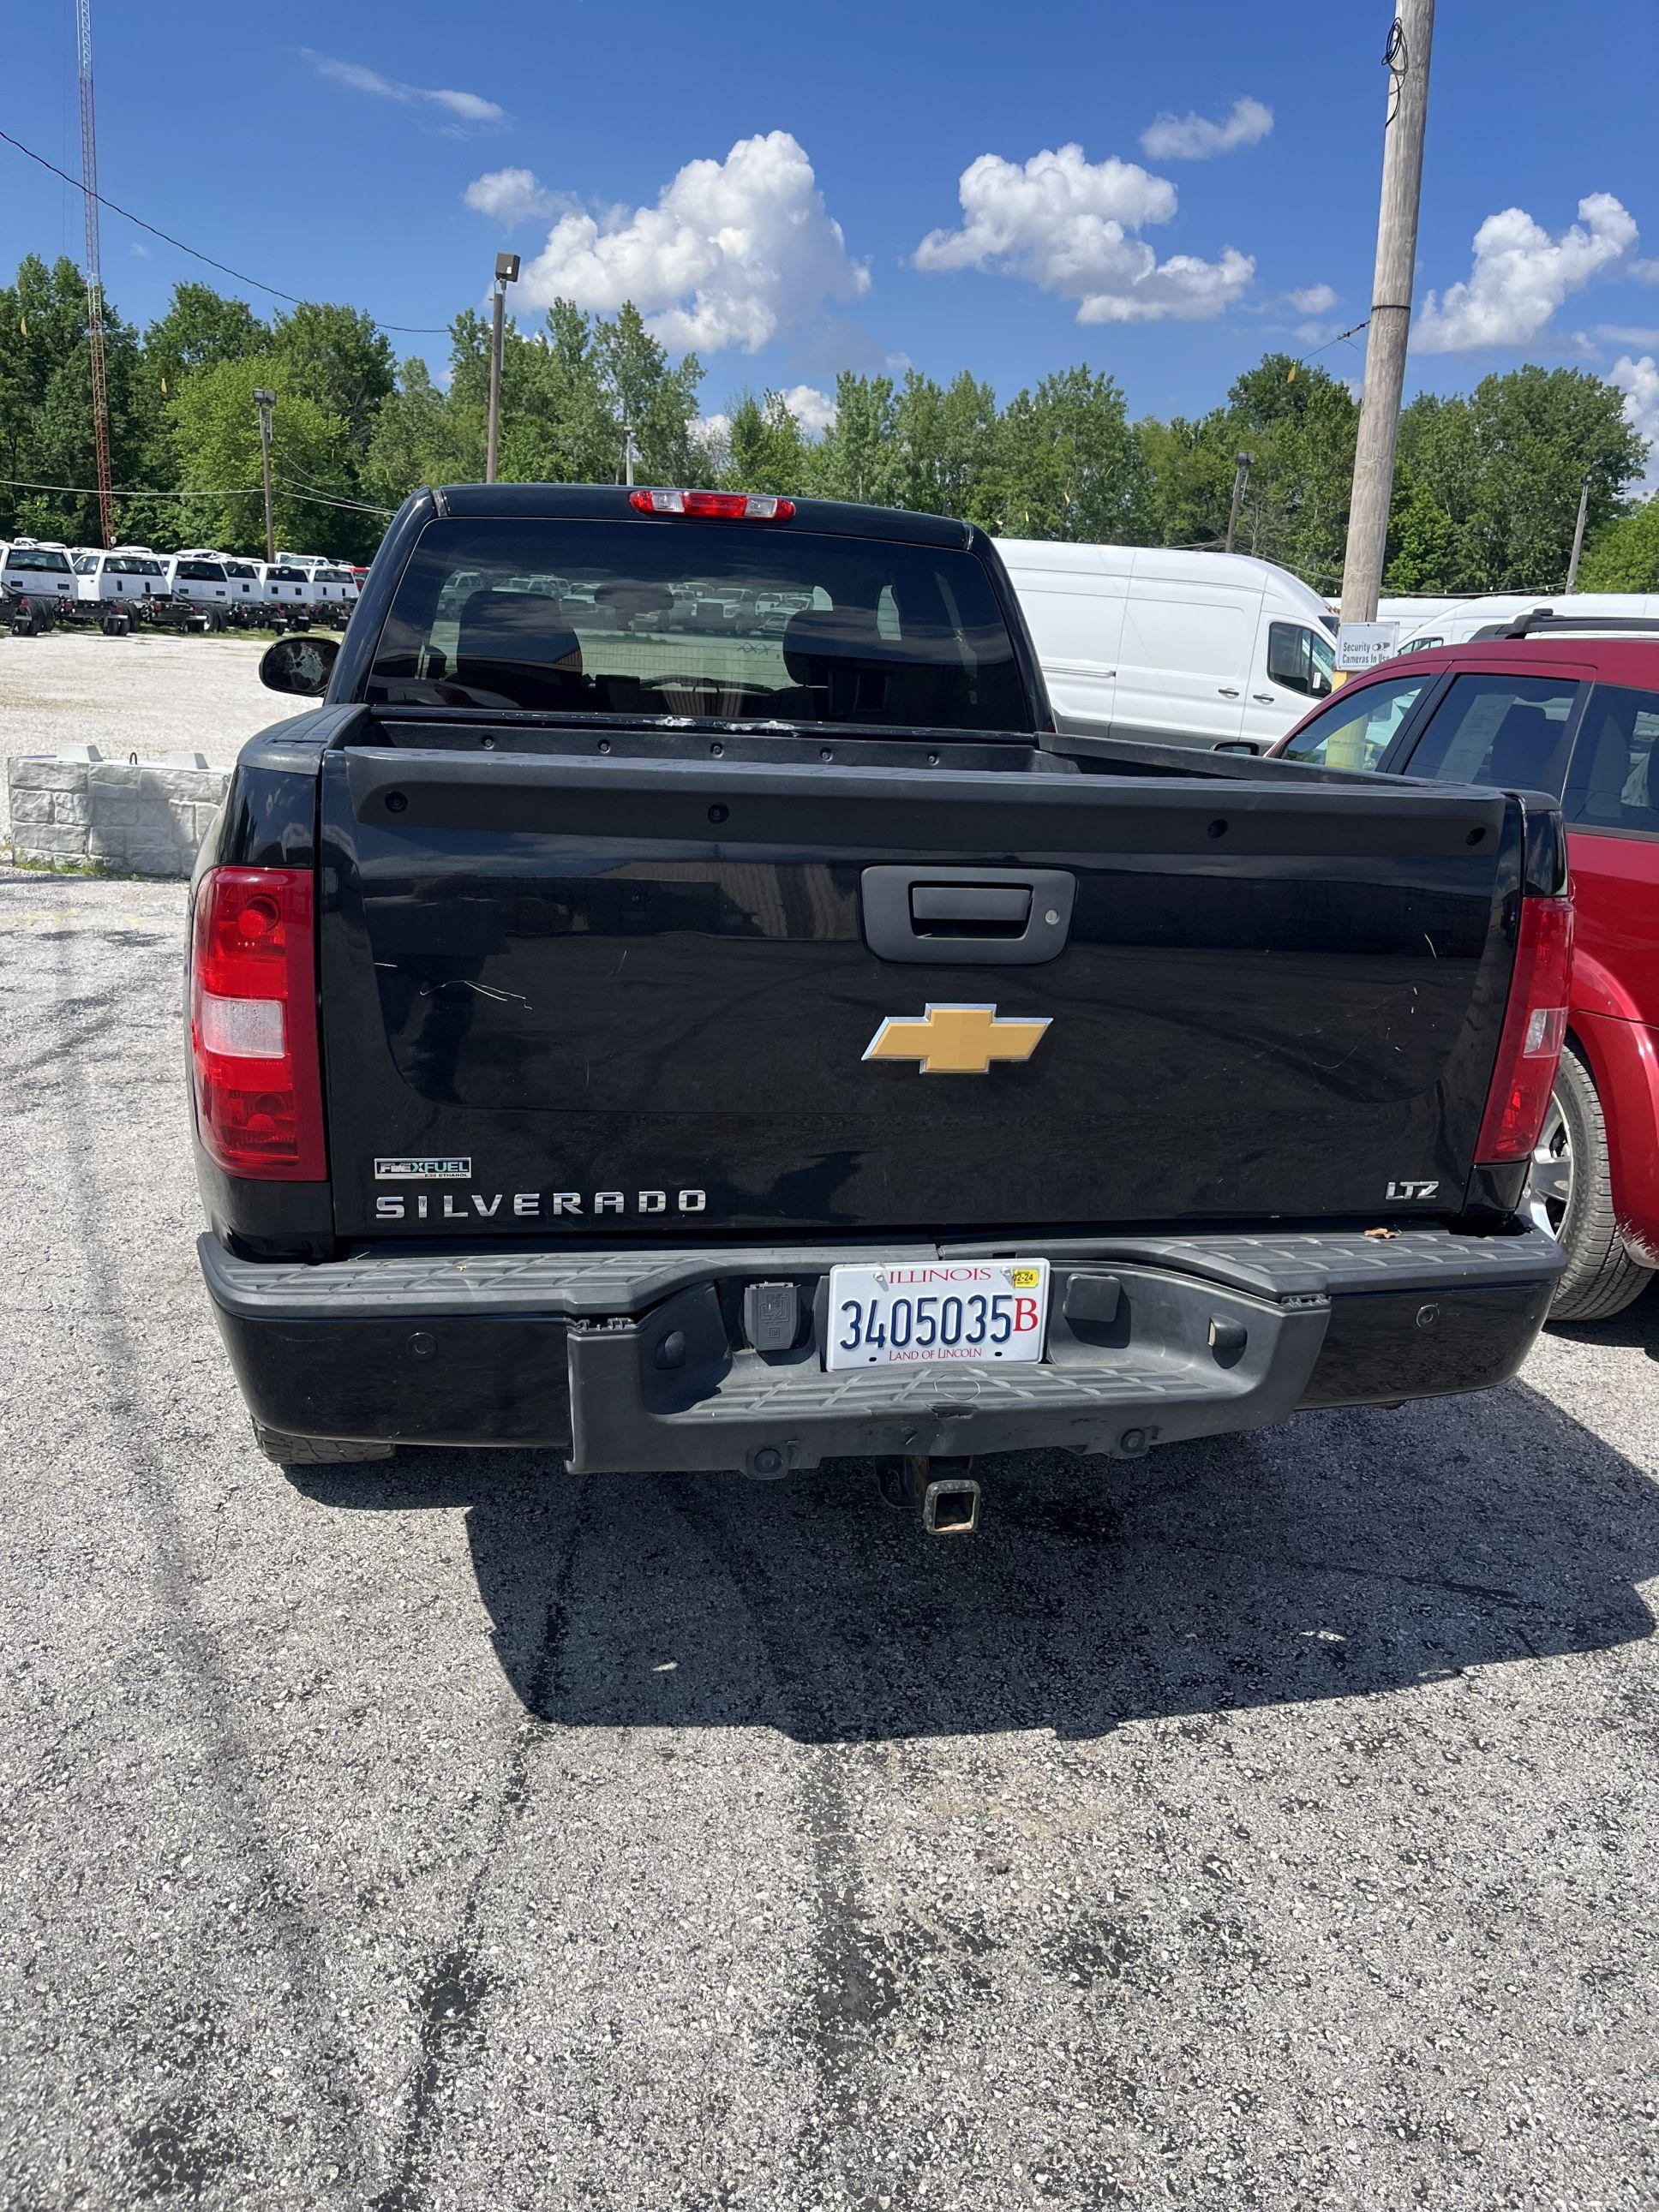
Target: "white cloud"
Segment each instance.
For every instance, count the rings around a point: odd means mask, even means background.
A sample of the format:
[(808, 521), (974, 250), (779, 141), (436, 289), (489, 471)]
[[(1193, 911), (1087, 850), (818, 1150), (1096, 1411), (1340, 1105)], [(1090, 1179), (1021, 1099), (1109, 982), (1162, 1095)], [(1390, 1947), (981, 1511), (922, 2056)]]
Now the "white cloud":
[(1659, 283), (1659, 258), (1643, 258), (1633, 260), (1629, 265), (1627, 274), (1636, 281), (1644, 284)]
[(441, 107), (463, 122), (477, 125), (504, 120), (505, 110), (495, 103), (471, 92), (447, 88), (422, 88), (388, 77), (372, 68), (320, 54), (310, 49), (301, 49), (304, 58), (325, 78), (371, 95), (405, 104), (428, 103)]
[(837, 410), (834, 396), (816, 386), (802, 382), (785, 391), (781, 395), (786, 406), (795, 419), (804, 434), (810, 438), (820, 437), (836, 421)]
[(1339, 295), (1330, 285), (1322, 283), (1292, 290), (1286, 295), (1291, 307), (1300, 313), (1308, 316), (1325, 315), (1336, 304)]
[(1137, 166), (1112, 157), (1091, 164), (1075, 143), (1031, 156), (1022, 167), (990, 153), (979, 156), (961, 175), (958, 193), (965, 221), (958, 230), (934, 230), (921, 241), (914, 258), (919, 270), (942, 271), (975, 268), (1018, 277), (1078, 303), (1077, 320), (1087, 324), (1204, 319), (1219, 313), (1239, 296), (1254, 275), (1255, 261), (1229, 246), (1214, 263), (1181, 254), (1160, 264), (1152, 247), (1129, 233), (1172, 219), (1178, 202), (1175, 185)]
[(646, 315), (654, 334), (670, 347), (713, 352), (733, 346), (752, 352), (818, 314), (828, 303), (855, 301), (871, 287), (867, 267), (848, 257), (842, 228), (828, 214), (808, 156), (793, 136), (781, 131), (739, 141), (722, 161), (699, 159), (682, 167), (653, 206), (615, 210), (599, 216), (575, 210), (562, 216), (521, 279), (520, 296), (532, 306), (565, 297), (590, 310), (611, 314), (630, 299)]
[(524, 167), (508, 167), (481, 175), (466, 186), (462, 198), (469, 208), (509, 227), (535, 216), (550, 216), (569, 203), (541, 185), (532, 171)]
[(1659, 327), (1601, 324), (1595, 326), (1593, 335), (1596, 340), (1639, 349), (1659, 348)]
[(1474, 235), (1472, 275), (1439, 294), (1430, 291), (1413, 335), (1413, 344), (1420, 353), (1448, 353), (1489, 347), (1527, 344), (1544, 330), (1562, 302), (1626, 258), (1638, 241), (1638, 226), (1620, 201), (1610, 194), (1596, 193), (1580, 199), (1577, 221), (1554, 239), (1523, 210), (1512, 207), (1487, 217)]
[(1203, 160), (1259, 143), (1272, 132), (1273, 111), (1261, 101), (1248, 96), (1237, 100), (1225, 117), (1218, 122), (1191, 112), (1181, 118), (1163, 111), (1141, 135), (1139, 143), (1146, 155), (1152, 160)]
[(1659, 360), (1650, 354), (1637, 357), (1623, 355), (1610, 369), (1611, 380), (1625, 391), (1624, 413), (1638, 434), (1649, 441), (1644, 489), (1659, 490)]

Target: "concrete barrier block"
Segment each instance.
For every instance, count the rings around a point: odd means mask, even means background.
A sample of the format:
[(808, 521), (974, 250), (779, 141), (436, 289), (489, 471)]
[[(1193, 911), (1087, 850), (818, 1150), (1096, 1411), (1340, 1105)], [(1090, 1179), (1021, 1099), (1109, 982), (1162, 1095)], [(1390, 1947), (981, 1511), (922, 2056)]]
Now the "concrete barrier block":
[(14, 786), (9, 793), (10, 817), (15, 829), (22, 824), (52, 821), (54, 799), (58, 795), (52, 792)]
[(85, 789), (89, 771), (87, 766), (39, 757), (13, 758), (8, 764), (8, 781), (10, 789), (40, 789), (54, 791)]
[(170, 847), (143, 844), (130, 848), (122, 864), (125, 872), (141, 875), (169, 878), (176, 878), (184, 872), (177, 850)]
[[(38, 823), (27, 825), (27, 849), (29, 856), (62, 860), (86, 854), (88, 831), (83, 827), (66, 824)], [(14, 849), (21, 854), (26, 850), (24, 836), (19, 836), (14, 839)]]

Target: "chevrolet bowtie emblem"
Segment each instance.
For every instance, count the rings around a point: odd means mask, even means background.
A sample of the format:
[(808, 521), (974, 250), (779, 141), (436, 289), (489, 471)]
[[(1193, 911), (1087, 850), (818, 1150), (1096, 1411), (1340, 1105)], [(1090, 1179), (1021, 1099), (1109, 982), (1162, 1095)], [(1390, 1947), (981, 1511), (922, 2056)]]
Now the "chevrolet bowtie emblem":
[(1049, 1024), (1049, 1018), (999, 1018), (994, 1005), (928, 1005), (922, 1018), (889, 1017), (883, 1021), (863, 1055), (866, 1060), (919, 1060), (921, 1073), (986, 1073), (994, 1060), (1024, 1061), (1030, 1059)]

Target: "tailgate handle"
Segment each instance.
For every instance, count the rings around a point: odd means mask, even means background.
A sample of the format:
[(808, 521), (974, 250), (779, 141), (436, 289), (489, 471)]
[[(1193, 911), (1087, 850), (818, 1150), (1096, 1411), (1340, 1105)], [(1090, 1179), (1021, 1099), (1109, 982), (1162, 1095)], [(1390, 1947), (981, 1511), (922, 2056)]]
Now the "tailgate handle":
[(959, 884), (927, 883), (912, 884), (909, 904), (914, 925), (919, 932), (927, 926), (945, 925), (951, 933), (981, 928), (995, 934), (1022, 934), (1030, 919), (1032, 893), (1029, 885)]
[(936, 965), (1037, 964), (1057, 957), (1067, 943), (1076, 894), (1075, 878), (1066, 870), (908, 866), (867, 866), (860, 874), (863, 933), (869, 950), (885, 961)]

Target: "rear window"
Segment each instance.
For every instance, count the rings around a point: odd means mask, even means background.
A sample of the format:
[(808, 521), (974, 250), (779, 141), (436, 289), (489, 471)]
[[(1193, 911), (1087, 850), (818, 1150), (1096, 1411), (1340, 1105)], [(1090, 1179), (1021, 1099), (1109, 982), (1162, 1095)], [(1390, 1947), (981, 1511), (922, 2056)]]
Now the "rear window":
[(218, 582), (225, 580), (225, 571), (218, 562), (180, 560), (177, 564), (176, 576), (182, 580)]
[(367, 696), (375, 702), (1016, 732), (1030, 730), (1032, 715), (1010, 635), (983, 565), (968, 552), (799, 531), (785, 525), (578, 521), (434, 522), (427, 528), (403, 578), (377, 650)]
[(10, 570), (33, 573), (70, 573), (70, 562), (64, 551), (37, 549), (22, 549), (13, 547), (4, 556), (4, 567)]

